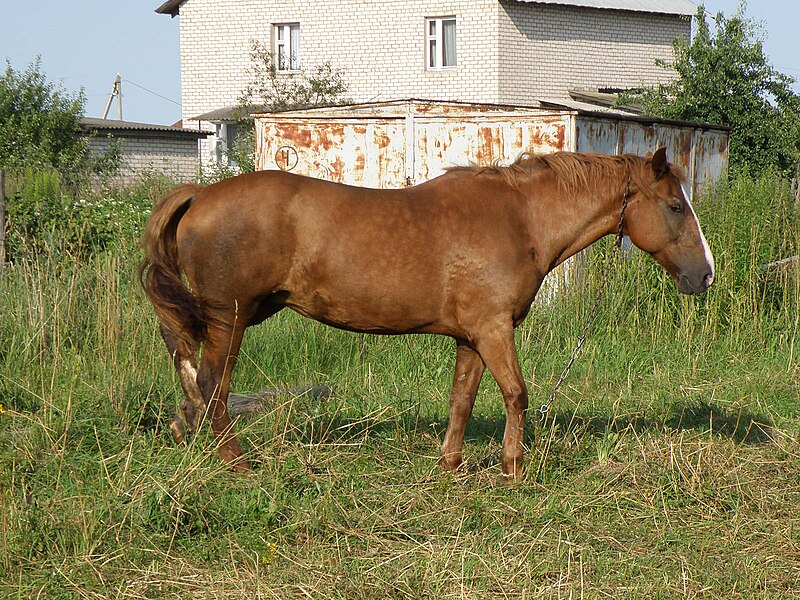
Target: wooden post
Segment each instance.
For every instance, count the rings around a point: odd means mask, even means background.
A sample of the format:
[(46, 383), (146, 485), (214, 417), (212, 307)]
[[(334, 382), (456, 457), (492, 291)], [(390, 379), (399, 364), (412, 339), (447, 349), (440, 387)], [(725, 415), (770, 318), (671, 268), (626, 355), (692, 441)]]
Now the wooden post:
[(122, 121), (122, 98), (121, 77), (119, 73), (117, 73), (103, 113), (102, 119), (106, 119), (115, 95), (117, 99), (117, 112), (118, 120)]
[(4, 170), (0, 167), (0, 273), (3, 269), (5, 264), (5, 174)]

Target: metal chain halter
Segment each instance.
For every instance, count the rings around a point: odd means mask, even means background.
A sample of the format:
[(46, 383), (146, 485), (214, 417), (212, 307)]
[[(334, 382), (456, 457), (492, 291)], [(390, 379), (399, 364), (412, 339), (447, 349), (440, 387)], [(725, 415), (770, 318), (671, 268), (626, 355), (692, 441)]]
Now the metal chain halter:
[(622, 199), (619, 221), (616, 234), (615, 244), (606, 262), (596, 298), (590, 312), (586, 323), (579, 336), (570, 358), (554, 386), (550, 396), (546, 403), (542, 404), (538, 410), (540, 423), (545, 423), (551, 406), (555, 399), (561, 386), (567, 377), (586, 339), (597, 313), (604, 294), (610, 268), (612, 262), (622, 247), (623, 237), (624, 218), (630, 195), (631, 178), (630, 171), (627, 176), (625, 188)]

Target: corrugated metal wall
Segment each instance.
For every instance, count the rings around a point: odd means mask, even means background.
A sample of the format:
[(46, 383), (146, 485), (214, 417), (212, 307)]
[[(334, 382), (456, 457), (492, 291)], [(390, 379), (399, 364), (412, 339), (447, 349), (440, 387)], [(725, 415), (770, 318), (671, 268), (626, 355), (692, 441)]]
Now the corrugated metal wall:
[(381, 105), (385, 110), (377, 112), (356, 107), (345, 117), (342, 109), (332, 109), (327, 115), (316, 111), (258, 116), (257, 121), (257, 165), (259, 169), (280, 169), (344, 183), (369, 187), (394, 188), (426, 181), (443, 173), (447, 167), (513, 161), (523, 152), (550, 152), (567, 149), (571, 117), (563, 112), (491, 110), (481, 106), (416, 103)]
[(522, 118), (518, 115), (505, 113), (496, 115), (462, 115), (457, 118), (424, 116), (414, 118), (414, 151), (413, 182), (419, 183), (440, 175), (450, 166), (483, 165), (497, 162), (510, 163), (524, 152), (547, 153), (565, 149), (569, 119), (560, 114), (545, 114), (532, 118)]
[(627, 153), (645, 155), (664, 145), (667, 149), (670, 162), (684, 170), (687, 178), (687, 190), (692, 198), (697, 197), (727, 171), (728, 153), (728, 130), (699, 127), (688, 124), (677, 124), (666, 122), (643, 122), (639, 120), (625, 120), (616, 116), (593, 117), (579, 114), (576, 123), (576, 150), (582, 152), (597, 152), (609, 154)]
[(259, 118), (257, 132), (257, 165), (260, 170), (279, 169), (328, 180), (369, 187), (384, 188), (397, 187), (404, 184), (406, 178), (405, 169), (405, 119), (393, 118), (346, 119), (338, 118), (315, 119), (293, 118), (276, 118), (267, 120)]
[(510, 163), (524, 152), (543, 153), (561, 150), (571, 150), (612, 154), (629, 153), (644, 155), (662, 146), (667, 146), (670, 161), (685, 170), (691, 195), (696, 195), (727, 171), (728, 131), (721, 128), (630, 118), (614, 113), (599, 115), (573, 109), (537, 109), (410, 100), (257, 116), (257, 166), (261, 169), (278, 169), (359, 186), (393, 188), (422, 182), (442, 174), (447, 167), (477, 164)]

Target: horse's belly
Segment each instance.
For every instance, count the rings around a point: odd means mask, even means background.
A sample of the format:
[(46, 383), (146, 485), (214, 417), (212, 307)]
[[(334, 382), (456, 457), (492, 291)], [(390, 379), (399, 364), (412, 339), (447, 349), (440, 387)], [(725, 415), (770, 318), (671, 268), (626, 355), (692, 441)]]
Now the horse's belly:
[(362, 294), (352, 290), (316, 289), (307, 293), (292, 293), (287, 300), (287, 305), (302, 315), (336, 327), (352, 331), (387, 334), (417, 332), (426, 330), (441, 320), (441, 312), (430, 297), (426, 298), (421, 294), (409, 295), (381, 294), (379, 289), (369, 294)]

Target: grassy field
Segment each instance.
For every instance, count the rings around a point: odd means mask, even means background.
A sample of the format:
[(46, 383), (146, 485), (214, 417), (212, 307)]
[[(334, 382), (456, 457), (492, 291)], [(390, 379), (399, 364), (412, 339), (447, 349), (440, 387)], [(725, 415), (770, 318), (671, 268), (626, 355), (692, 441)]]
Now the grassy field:
[[(20, 261), (0, 278), (0, 598), (784, 598), (800, 594), (800, 388), (798, 378), (800, 283), (797, 276), (771, 277), (758, 265), (799, 252), (800, 218), (786, 181), (741, 178), (704, 201), (699, 211), (717, 260), (718, 282), (704, 298), (679, 297), (662, 269), (640, 254), (615, 264), (597, 323), (546, 423), (529, 429), (530, 452), (522, 482), (500, 486), (498, 456), (505, 415), (495, 383), (486, 375), (467, 434), (464, 472), (442, 474), (435, 464), (445, 423), (454, 349), (451, 340), (428, 337), (372, 337), (343, 333), (283, 312), (248, 334), (233, 380), (236, 393), (304, 385), (328, 385), (333, 393), (323, 399), (285, 394), (269, 400), (264, 412), (239, 421), (240, 436), (257, 470), (249, 477), (226, 472), (205, 429), (184, 448), (174, 447), (167, 425), (181, 391), (156, 331), (155, 319), (135, 281), (135, 247), (79, 259), (44, 251), (37, 260)], [(516, 337), (534, 409), (546, 399), (586, 318), (609, 241), (592, 254), (585, 282), (534, 310)]]

